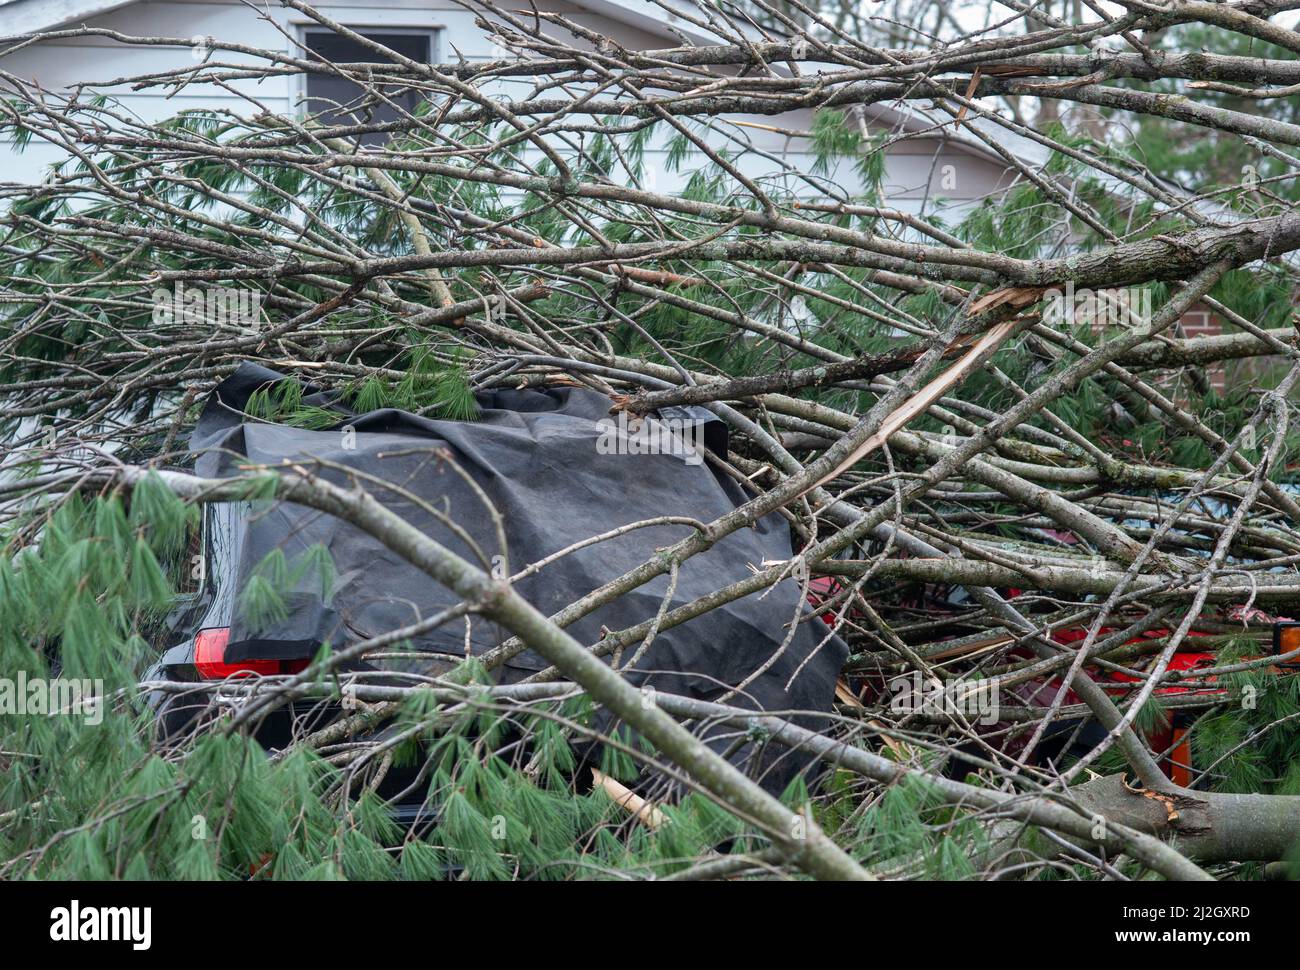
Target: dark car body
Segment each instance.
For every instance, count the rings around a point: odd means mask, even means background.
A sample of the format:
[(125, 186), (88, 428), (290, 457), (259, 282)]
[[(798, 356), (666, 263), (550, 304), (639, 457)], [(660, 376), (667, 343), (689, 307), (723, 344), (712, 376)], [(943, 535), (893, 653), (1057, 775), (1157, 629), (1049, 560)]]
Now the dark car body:
[[(215, 711), (210, 691), (202, 688), (215, 682), (299, 673), (309, 665), (319, 644), (285, 643), (276, 658), (226, 660), (225, 649), (237, 610), (238, 572), (248, 517), (254, 513), (250, 503), (222, 503), (204, 505), (200, 531), (191, 544), (199, 577), (196, 588), (182, 595), (167, 624), (175, 640), (143, 675), (143, 682), (169, 681), (177, 688), (193, 683), (195, 691), (153, 689), (146, 698), (156, 717), (160, 740), (165, 744), (180, 741), (199, 729)], [(256, 719), (252, 735), (268, 751), (284, 750), (295, 740), (327, 726), (347, 713), (339, 701), (310, 700), (289, 702)], [(386, 800), (407, 791), (407, 796), (390, 805), (390, 812), (399, 824), (411, 825), (424, 816), (424, 791), (420, 788), (417, 767), (391, 766), (375, 791)], [(374, 670), (366, 663), (345, 664), (344, 671)]]
[[(357, 414), (337, 390), (301, 386), (290, 397), (312, 417), (267, 418), (264, 396), (292, 386), (294, 379), (245, 361), (208, 396), (190, 441), (196, 475), (211, 479), (244, 479), (256, 495), (255, 470), (287, 467), (342, 488), (363, 489), (385, 511), (462, 561), (510, 581), (513, 590), (548, 616), (584, 598), (611, 579), (642, 568), (697, 527), (734, 514), (751, 496), (721, 460), (727, 453), (726, 425), (706, 410), (677, 407), (630, 420), (611, 396), (576, 386), (500, 387), (475, 392), (473, 420), (384, 408)], [(440, 675), (465, 656), (494, 655), (490, 675), (498, 684), (510, 685), (550, 667), (550, 660), (529, 644), (514, 644), (506, 657), (495, 653), (511, 632), (479, 611), (462, 612), (460, 595), (355, 521), (289, 500), (259, 500), (208, 512), (198, 557), (205, 578), (154, 671), (177, 685), (218, 676), (252, 677), (297, 669), (327, 644), (336, 652), (407, 629), (402, 643), (367, 650), (367, 683), (408, 687)], [(792, 613), (806, 609), (794, 578), (725, 602), (691, 620), (662, 630), (622, 658), (622, 676), (635, 687), (710, 700), (738, 695), (732, 703), (757, 709), (829, 713), (848, 647), (813, 617), (786, 633)], [(772, 512), (713, 541), (707, 548), (571, 620), (565, 631), (582, 644), (599, 646), (610, 631), (631, 631), (656, 616), (666, 601), (682, 606), (752, 577), (751, 564), (789, 558), (794, 541), (787, 521)], [(776, 795), (819, 761), (809, 754), (768, 744), (758, 733), (737, 745), (726, 725), (699, 724), (699, 737)], [(259, 740), (274, 748), (338, 711), (316, 706), (287, 711), (287, 721), (257, 726)], [(192, 728), (197, 695), (159, 701), (166, 732)], [(674, 775), (646, 769), (658, 797), (674, 798), (686, 788)], [(624, 729), (615, 713), (597, 706), (587, 726), (596, 734)], [(573, 745), (580, 761), (600, 754), (598, 739)]]

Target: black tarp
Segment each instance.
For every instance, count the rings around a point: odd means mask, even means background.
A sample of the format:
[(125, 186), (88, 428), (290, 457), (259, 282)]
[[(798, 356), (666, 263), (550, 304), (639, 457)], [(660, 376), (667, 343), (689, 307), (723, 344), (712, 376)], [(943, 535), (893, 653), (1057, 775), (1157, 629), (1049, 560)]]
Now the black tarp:
[[(228, 477), (248, 465), (296, 461), (328, 480), (346, 484), (351, 468), (372, 478), (359, 481), (389, 508), (457, 554), (478, 562), (470, 545), (438, 516), (458, 525), (490, 561), (502, 553), (485, 503), (448, 462), (470, 477), (502, 518), (511, 572), (586, 538), (634, 522), (670, 513), (708, 523), (746, 501), (740, 486), (684, 447), (676, 454), (610, 454), (610, 399), (586, 388), (504, 389), (477, 394), (481, 415), (476, 421), (440, 420), (390, 408), (354, 415), (331, 393), (305, 386), (302, 403), (338, 413), (337, 425), (320, 431), (251, 419), (243, 412), (254, 392), (286, 378), (247, 361), (211, 394), (192, 438), (198, 475)], [(241, 588), (268, 554), (279, 548), (291, 563), (317, 542), (330, 551), (338, 575), (327, 600), (305, 584), (289, 598), (289, 617), (255, 631), (239, 616), (232, 627), (230, 657), (284, 655), (285, 646), (330, 642), (338, 646), (412, 623), (456, 602), (455, 596), (363, 532), (323, 513), (290, 503), (268, 503), (246, 517), (239, 581)], [(710, 700), (769, 665), (735, 702), (771, 710), (828, 711), (847, 647), (816, 619), (790, 626), (805, 611), (798, 583), (789, 579), (766, 593), (747, 596), (657, 635), (630, 678), (635, 684)], [(516, 585), (517, 591), (549, 615), (690, 533), (688, 525), (646, 527), (564, 556)], [(789, 559), (792, 539), (785, 521), (771, 516), (736, 532), (681, 565), (672, 604), (682, 605), (746, 577), (765, 560)], [(664, 574), (567, 627), (584, 645), (655, 616), (669, 587)], [(464, 656), (467, 630), (460, 621), (429, 633), (411, 644), (417, 651)], [(671, 417), (699, 421), (704, 444), (725, 453), (726, 427), (708, 411), (678, 409)], [(469, 646), (478, 654), (507, 638), (509, 633), (476, 616), (470, 623)], [(548, 665), (540, 656), (525, 651), (497, 676), (509, 682)], [(778, 770), (768, 783), (789, 777), (789, 770)]]

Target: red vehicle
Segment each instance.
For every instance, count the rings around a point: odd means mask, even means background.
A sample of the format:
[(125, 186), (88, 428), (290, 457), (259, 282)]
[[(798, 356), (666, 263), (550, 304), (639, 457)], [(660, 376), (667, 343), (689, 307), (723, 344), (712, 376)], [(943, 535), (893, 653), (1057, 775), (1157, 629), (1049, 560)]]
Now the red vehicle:
[[(1165, 725), (1145, 731), (1144, 737), (1168, 777), (1176, 784), (1188, 788), (1194, 781), (1189, 730), (1196, 716), (1193, 711), (1174, 709)], [(1060, 720), (1049, 728), (1035, 753), (1034, 763), (1042, 763), (1065, 748), (1082, 753), (1100, 741), (1105, 732), (1094, 722), (1076, 718)], [(1192, 639), (1210, 635), (1194, 631), (1170, 660), (1167, 670), (1189, 672), (1221, 665), (1216, 652), (1197, 649)], [(1061, 687), (1060, 677), (1040, 678), (1024, 681), (1011, 689), (1016, 699), (1028, 707), (1049, 707)], [(890, 686), (883, 677), (862, 676), (840, 684), (839, 700), (875, 703), (888, 696)], [(1251, 618), (1273, 623), (1272, 654), (1279, 655), (1300, 650), (1300, 622), (1268, 616), (1254, 610)], [(1103, 670), (1093, 664), (1085, 672), (1117, 699), (1130, 695), (1143, 678), (1117, 670)], [(1207, 695), (1222, 694), (1227, 689), (1214, 686), (1216, 676), (1212, 675), (1185, 685), (1173, 684), (1156, 687), (1155, 694), (1165, 697), (1190, 694)], [(831, 577), (811, 580), (807, 599), (816, 608), (833, 599), (844, 588)], [(959, 647), (929, 657), (937, 662), (1010, 642), (1007, 637), (997, 636), (973, 642), (965, 638)], [(999, 721), (987, 733), (1002, 740), (994, 745), (1012, 756), (1027, 743), (1029, 733), (1023, 731), (1006, 741), (1012, 724)], [(1088, 631), (1081, 626), (1056, 630), (1050, 635), (1057, 643), (1066, 644), (1085, 640)], [(1173, 631), (1157, 627), (1127, 641), (1127, 646), (1167, 638)], [(1079, 705), (1083, 702), (1072, 689), (1063, 698), (1064, 705)], [(1032, 655), (1025, 649), (1015, 649), (1011, 655), (1028, 659)], [(836, 619), (834, 612), (825, 612), (822, 619), (833, 626)], [(1115, 627), (1103, 627), (1099, 635), (1107, 636), (1119, 631)], [(1022, 591), (1008, 590), (1010, 598)], [(1289, 668), (1300, 661), (1291, 661), (1284, 665)]]

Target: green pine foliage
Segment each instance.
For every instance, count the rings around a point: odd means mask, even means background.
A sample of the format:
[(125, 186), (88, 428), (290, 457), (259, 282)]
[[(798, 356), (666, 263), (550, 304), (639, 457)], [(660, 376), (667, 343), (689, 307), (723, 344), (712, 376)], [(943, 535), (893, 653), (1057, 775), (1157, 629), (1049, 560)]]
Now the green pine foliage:
[[(580, 776), (571, 728), (589, 726), (595, 709), (585, 696), (541, 707), (522, 725), (484, 708), (449, 718), (429, 696), (412, 695), (396, 723), (399, 729), (418, 728), (403, 758), (429, 766), (428, 827), (410, 834), (397, 828), (377, 794), (344, 789), (345, 773), (316, 752), (299, 746), (276, 757), (243, 731), (228, 733), (218, 723), (176, 746), (160, 747), (152, 715), (134, 687), (158, 649), (138, 635), (143, 615), (160, 612), (175, 601), (174, 586), (163, 565), (174, 553), (196, 511), (156, 482), (139, 487), (129, 502), (119, 495), (65, 499), (46, 513), (41, 542), (13, 558), (0, 558), (0, 669), (32, 678), (71, 677), (101, 679), (109, 708), (102, 719), (0, 712), (0, 818), (0, 870), (6, 878), (152, 879), (565, 879), (595, 877), (621, 868), (652, 876), (674, 872), (744, 836), (745, 824), (703, 797), (693, 794), (666, 811), (672, 820), (660, 833), (649, 833), (603, 794), (574, 790)], [(273, 553), (255, 572), (250, 588), (277, 592), (315, 582), (327, 593), (333, 577), (322, 550), (310, 550), (294, 561)], [(634, 782), (643, 749), (622, 729), (596, 758), (611, 774)], [(520, 727), (529, 738), (522, 755), (518, 743)]]

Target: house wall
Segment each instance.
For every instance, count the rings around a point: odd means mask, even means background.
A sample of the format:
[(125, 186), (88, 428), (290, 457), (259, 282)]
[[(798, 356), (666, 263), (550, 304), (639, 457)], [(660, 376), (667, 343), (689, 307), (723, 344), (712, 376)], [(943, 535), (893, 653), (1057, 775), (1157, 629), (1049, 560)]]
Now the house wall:
[[(290, 50), (289, 36), (312, 22), (296, 11), (272, 5), (258, 11), (231, 0), (143, 0), (83, 20), (86, 24), (136, 36), (231, 39), (270, 50)], [(950, 223), (970, 204), (1010, 181), (1004, 167), (955, 144), (930, 138), (901, 142), (888, 152), (883, 189), (885, 203), (914, 213), (939, 198), (951, 200)], [(806, 195), (857, 195), (862, 187), (852, 164), (843, 161), (813, 184), (798, 175), (815, 170), (809, 140), (794, 133), (810, 131), (813, 113), (801, 110), (774, 117), (739, 116), (719, 121), (711, 143), (736, 151), (746, 143), (755, 150), (742, 154), (738, 166), (747, 176)], [(44, 42), (0, 57), (0, 71), (53, 92), (81, 83), (108, 81), (195, 64), (193, 47), (127, 46), (102, 36)], [(488, 60), (501, 54), (474, 21), (474, 14), (445, 0), (384, 0), (379, 4), (350, 0), (320, 0), (314, 5), (325, 15), (348, 26), (439, 29), (435, 60)], [(289, 113), (300, 96), (297, 77), (232, 82), (230, 91), (215, 85), (192, 84), (170, 95), (163, 90), (133, 91), (128, 84), (107, 85), (120, 115), (153, 123), (188, 108), (223, 109), (246, 117), (259, 111)], [(584, 0), (584, 7), (562, 0), (543, 0), (538, 6), (564, 15), (629, 49), (656, 49), (680, 44), (668, 31), (655, 32), (658, 20), (635, 13), (637, 5), (608, 0)], [(0, 138), (0, 180), (24, 183), (40, 182), (51, 163), (64, 157), (56, 147), (34, 140), (21, 155)], [(71, 0), (22, 0), (0, 8), (0, 35), (38, 28), (33, 12), (63, 10)], [(664, 163), (666, 136), (647, 148), (646, 157), (656, 191), (679, 191), (691, 171), (671, 172)], [(870, 133), (888, 132), (889, 125), (873, 120)], [(524, 97), (530, 85), (516, 81), (513, 91)], [(632, 11), (616, 21), (608, 15), (622, 7)], [(222, 62), (238, 62), (240, 56), (221, 51)], [(11, 94), (15, 86), (0, 80), (0, 88)]]
[[(1223, 333), (1223, 320), (1205, 304), (1198, 302), (1187, 309), (1178, 320), (1183, 332), (1181, 336), (1190, 339)], [(1220, 393), (1226, 390), (1227, 385), (1229, 365), (1224, 363), (1207, 366), (1204, 370), (1205, 376), (1211, 386)], [(1244, 367), (1240, 361), (1233, 369), (1241, 372), (1254, 365), (1255, 361), (1246, 361)]]

